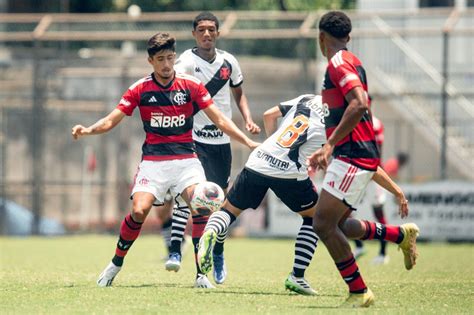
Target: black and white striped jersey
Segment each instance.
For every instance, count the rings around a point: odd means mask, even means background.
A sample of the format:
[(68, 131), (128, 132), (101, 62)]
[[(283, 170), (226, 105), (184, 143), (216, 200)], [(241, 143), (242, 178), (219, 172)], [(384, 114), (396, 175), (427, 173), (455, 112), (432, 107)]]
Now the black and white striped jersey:
[(324, 108), (321, 101), (321, 95), (305, 94), (291, 100), (281, 103), (279, 107), (283, 117), (282, 121), (278, 129), (263, 143), (252, 152), (246, 164), (246, 168), (253, 170), (265, 175), (278, 178), (285, 178), (302, 180), (308, 178), (306, 160), (309, 156), (326, 142), (324, 119)]
[[(212, 63), (202, 58), (195, 52), (195, 48), (186, 50), (180, 55), (175, 64), (175, 68), (176, 72), (183, 72), (196, 77), (203, 83), (210, 94), (214, 103), (228, 118), (232, 118), (231, 99), (230, 87), (239, 87), (243, 82), (243, 76), (238, 62), (234, 56), (227, 52), (222, 50), (216, 49), (216, 56)], [(230, 138), (215, 126), (204, 112), (199, 112), (194, 118), (193, 138), (197, 141), (210, 144), (223, 144), (230, 143)]]

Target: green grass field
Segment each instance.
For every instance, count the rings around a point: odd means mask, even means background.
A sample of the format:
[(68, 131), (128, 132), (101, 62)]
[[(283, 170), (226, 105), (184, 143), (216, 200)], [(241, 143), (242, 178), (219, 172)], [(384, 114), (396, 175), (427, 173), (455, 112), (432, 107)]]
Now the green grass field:
[[(163, 240), (155, 236), (141, 236), (129, 253), (122, 270), (114, 281), (114, 287), (98, 288), (95, 283), (97, 277), (112, 257), (116, 241), (115, 237), (94, 235), (56, 238), (0, 238), (0, 314), (105, 313), (123, 314), (138, 313), (192, 313), (223, 314), (290, 313), (296, 314), (315, 313), (344, 313), (336, 307), (345, 300), (346, 286), (338, 274), (324, 246), (320, 243), (312, 264), (306, 274), (308, 280), (319, 293), (316, 297), (299, 296), (284, 290), (284, 280), (291, 269), (293, 256), (293, 240), (239, 239), (229, 239), (226, 244), (226, 259), (229, 274), (226, 283), (214, 290), (194, 289), (194, 265), (191, 249), (184, 258), (182, 269), (177, 273), (167, 272), (161, 259), (164, 255)], [(415, 269), (409, 272), (404, 269), (401, 254), (394, 245), (388, 248), (391, 260), (387, 266), (374, 266), (369, 263), (377, 251), (376, 242), (368, 245), (368, 254), (360, 259), (359, 267), (367, 283), (376, 295), (376, 305), (362, 312), (375, 313), (470, 313), (474, 313), (474, 246), (469, 244), (454, 245), (438, 243), (419, 244), (420, 259)]]

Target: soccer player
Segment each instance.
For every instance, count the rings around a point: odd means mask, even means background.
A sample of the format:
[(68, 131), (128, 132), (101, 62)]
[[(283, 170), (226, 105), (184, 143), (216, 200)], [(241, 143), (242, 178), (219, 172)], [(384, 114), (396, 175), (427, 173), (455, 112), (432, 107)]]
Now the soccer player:
[[(322, 101), (328, 111), (325, 119), (327, 140), (326, 144), (311, 155), (308, 160), (309, 167), (326, 169), (322, 190), (319, 197), (312, 226), (320, 239), (326, 246), (342, 277), (349, 287), (349, 296), (342, 307), (369, 307), (374, 301), (374, 295), (364, 282), (352, 253), (347, 238), (366, 239), (382, 239), (399, 244), (404, 256), (405, 267), (409, 270), (415, 265), (417, 256), (416, 247), (416, 240), (419, 230), (415, 224), (409, 223), (398, 226), (394, 226), (348, 218), (351, 211), (358, 202), (371, 178), (378, 179), (379, 154), (375, 140), (370, 109), (368, 103), (367, 81), (365, 71), (359, 59), (346, 48), (350, 38), (351, 22), (347, 15), (338, 11), (330, 11), (322, 16), (319, 25), (319, 43), (322, 54), (327, 58), (328, 64), (322, 88)], [(406, 216), (408, 211), (401, 211), (401, 217)], [(406, 200), (400, 200), (407, 210)], [(330, 156), (333, 160), (328, 164)]]
[[(100, 275), (97, 284), (102, 287), (110, 286), (122, 266), (126, 254), (139, 235), (142, 224), (154, 203), (162, 203), (168, 190), (175, 195), (179, 194), (188, 206), (196, 184), (205, 180), (204, 172), (201, 164), (197, 158), (192, 137), (193, 116), (200, 110), (204, 111), (217, 126), (231, 137), (251, 148), (258, 145), (243, 134), (214, 104), (208, 92), (199, 80), (189, 75), (175, 73), (173, 66), (175, 62), (175, 38), (166, 33), (158, 33), (148, 40), (148, 61), (153, 68), (153, 73), (137, 81), (125, 92), (116, 108), (108, 115), (89, 127), (77, 125), (72, 128), (72, 135), (76, 139), (82, 136), (105, 133), (120, 123), (125, 116), (131, 116), (135, 107), (139, 108), (146, 136), (142, 149), (142, 160), (138, 168), (131, 194), (133, 205), (131, 212), (121, 223), (119, 239), (116, 248), (115, 255), (112, 260)], [(205, 275), (197, 274), (195, 287), (206, 286), (209, 281)]]
[[(374, 301), (374, 294), (365, 284), (353, 255), (347, 238), (370, 239), (382, 239), (399, 244), (405, 257), (405, 269), (412, 269), (416, 262), (416, 239), (420, 229), (413, 223), (394, 226), (353, 219), (348, 216), (360, 199), (370, 179), (376, 175), (380, 161), (379, 153), (376, 145), (370, 109), (368, 105), (367, 79), (361, 63), (357, 57), (346, 49), (352, 27), (350, 19), (343, 12), (331, 11), (322, 16), (319, 22), (319, 43), (322, 54), (327, 58), (328, 62), (322, 90), (323, 103), (327, 106), (326, 127), (327, 143), (310, 156), (307, 163), (313, 168), (322, 168), (326, 171), (313, 222), (314, 230), (326, 246), (342, 277), (349, 287), (349, 296), (342, 307), (369, 307)], [(328, 165), (328, 159), (333, 156), (332, 162)], [(401, 212), (403, 218), (408, 212)]]
[[(260, 204), (267, 190), (271, 189), (292, 211), (296, 212), (302, 216), (303, 221), (296, 239), (293, 269), (285, 282), (285, 288), (303, 295), (312, 295), (316, 294), (304, 277), (305, 270), (310, 264), (317, 244), (318, 238), (311, 227), (318, 197), (312, 181), (309, 177), (305, 163), (307, 158), (311, 152), (325, 143), (324, 119), (324, 110), (320, 96), (308, 94), (283, 103), (265, 112), (264, 117), (265, 129), (269, 137), (264, 143), (252, 152), (243, 171), (239, 174), (226, 199), (220, 211), (212, 214), (199, 243), (198, 259), (203, 272), (208, 272), (212, 266), (211, 252), (219, 235), (225, 234), (228, 228), (245, 209), (251, 208), (256, 209)], [(379, 181), (396, 196), (400, 203), (406, 201), (401, 189), (386, 176), (380, 168), (375, 179)], [(277, 131), (270, 135), (277, 127), (277, 119), (282, 115), (283, 119)], [(402, 207), (399, 211), (406, 212)]]
[[(310, 153), (323, 145), (326, 140), (324, 128), (324, 122), (323, 109), (320, 96), (305, 94), (276, 106), (266, 111), (264, 115), (265, 130), (269, 138), (260, 146), (252, 152), (244, 168), (238, 176), (229, 192), (225, 201), (220, 210), (212, 214), (199, 243), (198, 259), (201, 269), (205, 273), (209, 272), (212, 267), (211, 253), (218, 238), (224, 236), (227, 232), (229, 227), (243, 211), (249, 208), (257, 209), (269, 188), (292, 210), (302, 216), (302, 223), (296, 239), (293, 269), (285, 282), (285, 287), (290, 290), (301, 294), (310, 295), (316, 294), (304, 277), (305, 271), (311, 261), (316, 248), (318, 239), (312, 228), (313, 217), (318, 196), (315, 188), (307, 173), (306, 160)], [(283, 116), (282, 122), (277, 129), (277, 119)]]
[[(243, 77), (241, 69), (237, 60), (232, 54), (216, 48), (216, 42), (219, 36), (219, 22), (214, 14), (207, 12), (203, 12), (196, 16), (193, 22), (193, 34), (197, 46), (182, 53), (176, 62), (175, 70), (195, 76), (204, 83), (216, 106), (230, 119), (232, 115), (231, 100), (231, 92), (244, 120), (247, 131), (253, 134), (258, 134), (260, 130), (259, 126), (254, 123), (249, 108), (247, 98), (242, 90)], [(229, 137), (218, 128), (205, 114), (200, 112), (195, 116), (193, 132), (193, 137), (195, 141), (198, 157), (203, 166), (207, 180), (217, 183), (226, 193), (229, 183), (232, 157)], [(179, 266), (181, 260), (180, 247), (181, 236), (184, 231), (185, 219), (173, 216), (170, 260), (166, 263), (167, 269), (176, 270)], [(222, 284), (226, 277), (226, 270), (223, 252), (224, 239), (218, 239), (218, 243), (214, 249), (214, 279), (217, 284)], [(193, 216), (193, 242), (196, 254), (199, 237), (209, 217)]]

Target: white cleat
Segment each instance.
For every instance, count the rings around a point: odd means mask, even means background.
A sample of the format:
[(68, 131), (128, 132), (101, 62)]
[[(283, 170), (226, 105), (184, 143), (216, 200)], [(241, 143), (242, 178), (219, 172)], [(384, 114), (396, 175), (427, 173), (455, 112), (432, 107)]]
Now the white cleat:
[(300, 278), (296, 277), (291, 273), (288, 277), (285, 282), (285, 288), (296, 293), (304, 295), (316, 295), (317, 293), (309, 284), (305, 278), (303, 277)]
[(206, 275), (201, 274), (200, 273), (196, 279), (194, 286), (196, 288), (200, 288), (213, 289), (215, 288), (211, 283), (207, 277)]
[(178, 253), (171, 253), (168, 260), (165, 264), (165, 269), (168, 271), (173, 271), (178, 272), (180, 268), (181, 262), (181, 255)]
[(115, 277), (121, 269), (121, 268), (110, 262), (104, 270), (99, 276), (97, 283), (99, 287), (106, 287), (111, 286), (113, 281)]
[(372, 264), (375, 265), (384, 265), (388, 264), (390, 260), (389, 256), (385, 255), (379, 255), (375, 257), (374, 257), (372, 261)]

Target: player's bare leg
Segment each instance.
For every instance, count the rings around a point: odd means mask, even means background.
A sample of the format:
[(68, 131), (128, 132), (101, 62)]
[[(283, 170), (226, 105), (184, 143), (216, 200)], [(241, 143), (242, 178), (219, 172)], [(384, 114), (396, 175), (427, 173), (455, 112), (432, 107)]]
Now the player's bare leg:
[(321, 240), (326, 246), (338, 269), (342, 277), (348, 286), (350, 295), (343, 306), (360, 307), (366, 307), (372, 304), (374, 299), (372, 292), (367, 287), (364, 282), (352, 253), (348, 240), (339, 226), (339, 222), (347, 217), (349, 210), (348, 206), (338, 199), (323, 189), (320, 194), (315, 213), (313, 223), (314, 230)]
[(133, 243), (139, 236), (142, 224), (147, 216), (154, 202), (155, 198), (151, 193), (143, 192), (136, 192), (133, 197), (133, 207), (131, 213), (129, 213), (121, 223), (119, 239), (117, 243), (115, 254), (112, 260), (100, 275), (97, 281), (98, 286), (102, 287), (111, 286), (115, 277), (121, 269), (125, 257)]

